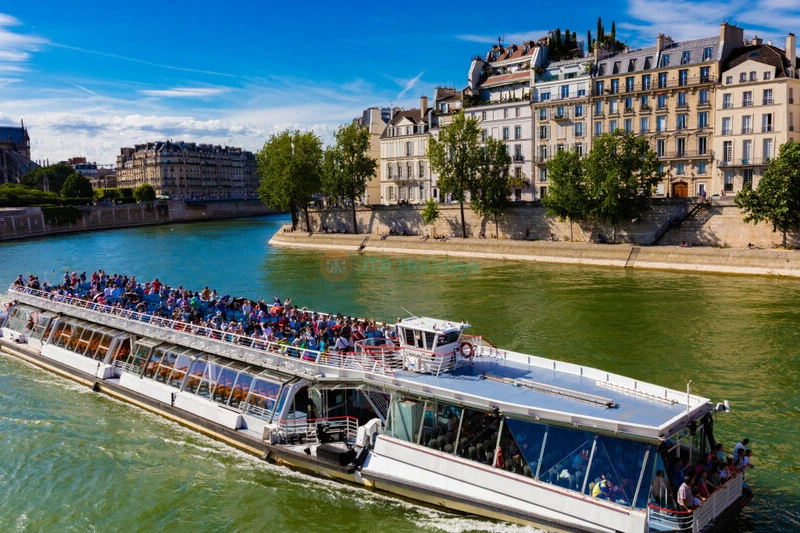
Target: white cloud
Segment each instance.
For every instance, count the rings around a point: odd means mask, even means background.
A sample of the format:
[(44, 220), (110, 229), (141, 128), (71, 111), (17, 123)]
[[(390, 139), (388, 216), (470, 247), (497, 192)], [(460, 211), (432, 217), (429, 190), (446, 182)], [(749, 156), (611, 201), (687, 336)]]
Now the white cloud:
[(492, 36), (477, 34), (461, 34), (454, 36), (459, 40), (493, 45), (497, 43), (499, 37), (504, 45), (519, 44), (529, 40), (536, 41), (540, 38), (548, 36), (548, 30), (530, 30), (530, 31), (507, 33)]
[(397, 99), (400, 99), (407, 93), (417, 85), (421, 78), (424, 73), (424, 70), (416, 76), (406, 81), (402, 84), (403, 88), (401, 92), (397, 95)]
[(45, 39), (35, 36), (22, 34), (9, 30), (8, 27), (20, 26), (21, 22), (16, 18), (8, 14), (0, 13), (0, 61), (17, 62), (24, 62), (30, 59), (30, 52), (38, 50), (39, 46), (47, 42)]
[(183, 98), (187, 97), (191, 98), (198, 97), (207, 97), (221, 94), (227, 91), (227, 88), (170, 88), (172, 89), (156, 90), (141, 90), (140, 93), (152, 97), (177, 98)]

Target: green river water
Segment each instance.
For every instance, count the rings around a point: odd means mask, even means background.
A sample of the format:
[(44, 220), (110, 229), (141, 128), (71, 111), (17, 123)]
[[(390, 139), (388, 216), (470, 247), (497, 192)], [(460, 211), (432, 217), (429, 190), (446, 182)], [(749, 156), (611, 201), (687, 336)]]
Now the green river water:
[[(324, 253), (273, 248), (267, 242), (285, 220), (285, 216), (143, 228), (56, 237), (0, 244), (0, 285), (10, 284), (18, 274), (37, 273), (58, 281), (65, 270), (123, 272), (177, 286), (216, 288), (218, 292), (260, 299), (291, 296), (299, 306), (391, 321), (406, 312), (466, 321), (500, 347), (596, 367), (681, 390), (692, 380), (692, 392), (718, 401), (729, 399), (733, 412), (718, 416), (716, 434), (729, 450), (738, 439), (750, 437), (756, 467), (747, 477), (757, 496), (730, 530), (740, 532), (800, 532), (800, 282), (796, 280), (485, 261), (450, 261), (394, 256), (352, 255), (349, 277), (332, 283), (320, 274)], [(169, 422), (3, 355), (0, 365), (0, 532), (314, 532), (411, 532), (534, 531), (527, 528), (435, 510), (273, 466)]]

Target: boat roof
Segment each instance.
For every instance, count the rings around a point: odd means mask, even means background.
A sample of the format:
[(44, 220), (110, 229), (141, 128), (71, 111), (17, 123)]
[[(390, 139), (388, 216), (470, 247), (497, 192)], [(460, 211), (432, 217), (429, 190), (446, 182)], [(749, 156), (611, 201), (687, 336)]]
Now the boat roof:
[(464, 322), (456, 322), (428, 317), (411, 317), (400, 320), (397, 325), (412, 328), (417, 330), (434, 332), (439, 333), (451, 330), (460, 330), (472, 327)]
[(591, 429), (639, 436), (655, 440), (664, 440), (691, 421), (701, 417), (713, 408), (708, 399), (585, 367), (506, 351), (503, 358), (478, 358), (470, 365), (436, 375), (402, 371), (396, 373), (397, 380), (403, 383), (400, 388), (417, 389), (440, 398), (450, 397), (461, 404), (494, 407), (511, 416), (518, 415), (547, 423), (552, 422)]

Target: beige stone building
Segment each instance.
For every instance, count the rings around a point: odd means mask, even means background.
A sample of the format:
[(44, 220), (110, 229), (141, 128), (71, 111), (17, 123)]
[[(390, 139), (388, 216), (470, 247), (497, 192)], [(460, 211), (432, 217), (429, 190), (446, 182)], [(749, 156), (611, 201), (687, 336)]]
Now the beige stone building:
[(591, 77), (590, 61), (587, 57), (564, 60), (549, 62), (535, 79), (532, 90), (532, 106), (534, 122), (533, 170), (532, 175), (536, 190), (536, 198), (546, 196), (549, 180), (546, 163), (560, 150), (574, 150), (584, 156), (590, 147), (589, 109), (592, 82)]
[[(360, 118), (355, 119), (355, 122), (359, 127), (368, 129), (370, 136), (370, 146), (368, 155), (378, 162), (375, 174), (369, 179), (362, 203), (366, 205), (377, 205), (381, 204), (381, 184), (382, 180), (381, 176), (380, 151), (380, 139), (393, 113), (393, 108), (386, 108), (372, 107), (365, 110)], [(395, 108), (394, 111), (399, 111), (399, 108)]]
[(771, 159), (777, 156), (780, 146), (789, 140), (800, 141), (800, 84), (795, 34), (788, 34), (784, 50), (755, 39), (729, 56), (722, 66), (721, 82), (716, 91), (715, 106), (714, 168), (711, 192), (715, 194), (733, 194), (741, 190), (746, 182), (756, 187)]
[(157, 195), (183, 199), (243, 198), (255, 196), (258, 185), (255, 156), (239, 148), (216, 145), (166, 141), (159, 141), (137, 145), (133, 148), (122, 148), (117, 158), (117, 186), (123, 188), (134, 188), (147, 182), (154, 187)]
[(697, 196), (710, 191), (712, 181), (714, 108), (715, 88), (719, 78), (719, 67), (733, 51), (743, 46), (743, 29), (722, 23), (719, 36), (679, 42), (659, 34), (655, 46), (636, 50), (619, 52), (596, 60), (591, 110), (591, 134), (594, 139), (604, 133), (620, 129), (646, 137), (659, 158), (665, 178), (657, 187), (657, 196)]
[(427, 157), (427, 146), (431, 133), (431, 126), (437, 125), (438, 117), (436, 111), (428, 106), (428, 98), (424, 96), (420, 100), (420, 108), (398, 111), (391, 118), (380, 138), (381, 196), (381, 204), (423, 203), (431, 198), (438, 199), (438, 191), (435, 186)]

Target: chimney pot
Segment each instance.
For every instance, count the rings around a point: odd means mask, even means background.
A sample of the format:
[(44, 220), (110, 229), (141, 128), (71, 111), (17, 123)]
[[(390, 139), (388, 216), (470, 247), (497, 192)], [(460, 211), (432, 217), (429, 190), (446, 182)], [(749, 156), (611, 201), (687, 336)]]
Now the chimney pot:
[(427, 96), (422, 96), (420, 99), (420, 103), (421, 117), (423, 118), (427, 115), (428, 107), (428, 101)]

